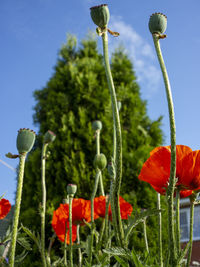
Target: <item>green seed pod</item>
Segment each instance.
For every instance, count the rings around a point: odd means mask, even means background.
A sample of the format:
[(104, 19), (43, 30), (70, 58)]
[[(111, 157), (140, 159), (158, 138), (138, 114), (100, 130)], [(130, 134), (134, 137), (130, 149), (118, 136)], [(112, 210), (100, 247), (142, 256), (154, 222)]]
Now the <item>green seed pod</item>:
[(49, 130), (45, 133), (44, 138), (44, 143), (48, 144), (54, 141), (56, 137), (56, 135), (51, 131)]
[(76, 193), (77, 189), (77, 185), (73, 184), (68, 184), (67, 187), (67, 191), (68, 195), (74, 195)]
[(97, 154), (94, 159), (94, 167), (99, 169), (102, 170), (106, 167), (107, 163), (107, 160), (104, 154), (102, 152), (101, 154)]
[(106, 28), (109, 20), (110, 18), (109, 10), (107, 4), (103, 4), (101, 5), (95, 6), (90, 8), (90, 11), (91, 17), (93, 21), (96, 25), (102, 29)]
[(161, 13), (155, 13), (151, 15), (149, 21), (149, 29), (152, 34), (156, 33), (161, 34), (163, 34), (165, 31), (167, 27), (167, 19), (166, 15), (165, 15)]
[(102, 122), (98, 120), (97, 120), (93, 122), (92, 125), (92, 129), (96, 131), (97, 130), (101, 130), (102, 128)]
[(35, 141), (35, 137), (36, 135), (34, 131), (26, 128), (23, 128), (18, 131), (17, 142), (17, 147), (19, 154), (27, 153), (31, 150), (33, 146)]

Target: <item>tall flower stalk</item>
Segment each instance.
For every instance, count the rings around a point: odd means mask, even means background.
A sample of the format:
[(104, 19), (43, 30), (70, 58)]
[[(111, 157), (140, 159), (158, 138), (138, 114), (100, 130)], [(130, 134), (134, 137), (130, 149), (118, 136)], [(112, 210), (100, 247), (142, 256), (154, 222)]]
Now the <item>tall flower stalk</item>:
[(20, 163), (19, 161), (18, 181), (17, 190), (15, 203), (15, 207), (13, 223), (12, 232), (11, 243), (9, 261), (9, 267), (14, 267), (16, 246), (17, 234), (19, 219), (21, 202), (23, 185), (24, 172), (26, 155), (32, 148), (34, 144), (35, 140), (35, 132), (29, 129), (23, 128), (18, 131), (17, 142), (17, 148), (19, 153), (19, 157)]
[(175, 187), (176, 179), (175, 174), (176, 176), (176, 134), (175, 121), (173, 101), (172, 97), (171, 88), (166, 68), (162, 54), (159, 40), (167, 37), (163, 33), (165, 32), (167, 25), (167, 20), (166, 16), (160, 13), (155, 13), (150, 17), (149, 24), (149, 28), (152, 34), (156, 52), (162, 73), (164, 81), (165, 86), (168, 105), (169, 116), (170, 124), (170, 128), (171, 150), (171, 163), (169, 183), (167, 191), (168, 203), (168, 226), (169, 236), (170, 258), (170, 263), (172, 266), (176, 266), (176, 257), (177, 259), (175, 241), (174, 222), (174, 218), (173, 203)]
[(46, 267), (47, 266), (45, 254), (45, 224), (46, 206), (46, 190), (45, 173), (46, 157), (47, 145), (54, 141), (56, 136), (55, 135), (53, 132), (49, 131), (47, 131), (44, 136), (41, 158), (41, 170), (42, 194), (42, 198), (41, 217), (41, 256), (43, 264), (44, 267)]
[(103, 5), (97, 6), (91, 8), (91, 16), (94, 23), (98, 26), (97, 33), (102, 37), (103, 47), (103, 55), (106, 74), (108, 84), (111, 98), (113, 118), (116, 136), (116, 159), (115, 163), (116, 173), (116, 178), (114, 184), (113, 193), (113, 197), (116, 204), (116, 210), (115, 210), (117, 221), (117, 230), (119, 235), (119, 239), (122, 246), (124, 243), (124, 232), (121, 219), (120, 212), (119, 197), (121, 184), (122, 174), (122, 143), (121, 130), (119, 114), (117, 103), (116, 94), (113, 80), (112, 76), (109, 62), (108, 45), (107, 26), (110, 16), (108, 8), (106, 4)]
[[(160, 211), (158, 214), (158, 239), (159, 255), (159, 266), (162, 267), (163, 267), (163, 259), (162, 244), (162, 215)], [(161, 208), (160, 195), (161, 194), (157, 193), (157, 209), (160, 210)]]
[(73, 184), (68, 184), (67, 188), (67, 192), (69, 197), (69, 242), (70, 240), (69, 245), (69, 259), (70, 267), (73, 267), (73, 251), (72, 244), (73, 246), (72, 233), (72, 209), (73, 199), (75, 194), (77, 190), (77, 186)]

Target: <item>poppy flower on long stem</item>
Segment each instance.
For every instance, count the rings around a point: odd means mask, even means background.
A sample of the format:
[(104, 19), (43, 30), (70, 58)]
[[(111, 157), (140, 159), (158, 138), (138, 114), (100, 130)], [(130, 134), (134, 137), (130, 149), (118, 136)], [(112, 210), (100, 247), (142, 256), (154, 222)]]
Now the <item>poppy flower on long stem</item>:
[(0, 219), (2, 219), (6, 217), (6, 216), (9, 212), (11, 208), (11, 205), (9, 201), (3, 198), (3, 199), (0, 200)]
[[(186, 197), (192, 194), (192, 190), (196, 190), (200, 189), (200, 150), (194, 151), (187, 146), (181, 145), (176, 145), (176, 180), (177, 178), (176, 186), (180, 191), (181, 196)], [(148, 182), (158, 193), (165, 194), (169, 181), (170, 174), (171, 158), (171, 151), (170, 146), (164, 146), (162, 147), (158, 147), (153, 150), (150, 154), (150, 156), (144, 164), (139, 175), (139, 179)]]
[[(72, 204), (72, 239), (73, 243), (76, 239), (77, 224), (78, 225), (84, 225), (84, 222), (90, 222), (91, 220), (91, 204), (90, 200), (78, 199), (74, 198)], [(60, 241), (64, 242), (65, 239), (66, 225), (69, 230), (69, 204), (60, 204), (60, 207), (56, 210), (53, 213), (52, 226), (56, 234)], [(69, 244), (69, 231), (67, 231), (67, 244)], [(94, 211), (94, 219), (98, 218), (98, 216)]]
[[(105, 217), (106, 209), (106, 197), (104, 196), (99, 196), (94, 199), (94, 210), (96, 214), (100, 217)], [(121, 218), (124, 219), (128, 219), (128, 216), (130, 216), (132, 212), (133, 208), (132, 208), (131, 204), (126, 201), (120, 196), (119, 195), (120, 210)], [(111, 220), (112, 218), (111, 205), (109, 203), (108, 215)]]

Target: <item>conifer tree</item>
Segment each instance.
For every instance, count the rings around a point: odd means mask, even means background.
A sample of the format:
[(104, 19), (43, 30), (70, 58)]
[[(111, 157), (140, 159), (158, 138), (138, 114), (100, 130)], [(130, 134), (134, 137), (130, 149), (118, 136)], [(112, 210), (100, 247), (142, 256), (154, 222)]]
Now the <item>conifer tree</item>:
[[(34, 120), (39, 129), (36, 145), (34, 150), (27, 159), (21, 213), (21, 220), (24, 225), (36, 230), (40, 229), (40, 217), (38, 213), (38, 208), (42, 198), (41, 193), (40, 156), (41, 158), (42, 137), (47, 130), (53, 131), (57, 136), (55, 141), (50, 146), (50, 156), (47, 161), (46, 172), (47, 200), (47, 207), (49, 226), (49, 236), (51, 235), (50, 226), (51, 216), (53, 209), (57, 208), (62, 201), (67, 195), (67, 183), (77, 184), (78, 189), (76, 196), (89, 199), (94, 183), (94, 175), (93, 160), (96, 152), (94, 134), (92, 127), (92, 121), (99, 120), (104, 124), (101, 133), (101, 152), (105, 154), (109, 162), (112, 155), (113, 125), (109, 92), (104, 69), (102, 56), (97, 48), (97, 41), (91, 38), (82, 41), (81, 46), (77, 46), (76, 37), (69, 36), (66, 44), (61, 48), (54, 72), (44, 88), (35, 91), (34, 95), (36, 102)], [(120, 113), (123, 142), (123, 174), (121, 195), (133, 204), (134, 210), (156, 207), (156, 194), (149, 185), (141, 182), (137, 178), (143, 163), (148, 157), (151, 150), (162, 143), (162, 133), (160, 128), (161, 117), (154, 121), (147, 116), (146, 101), (141, 100), (140, 90), (131, 61), (122, 49), (118, 49), (111, 57), (112, 72), (118, 99), (123, 104)], [(109, 190), (109, 181), (107, 171), (105, 171), (103, 177), (106, 194)], [(156, 219), (149, 222), (155, 225)]]

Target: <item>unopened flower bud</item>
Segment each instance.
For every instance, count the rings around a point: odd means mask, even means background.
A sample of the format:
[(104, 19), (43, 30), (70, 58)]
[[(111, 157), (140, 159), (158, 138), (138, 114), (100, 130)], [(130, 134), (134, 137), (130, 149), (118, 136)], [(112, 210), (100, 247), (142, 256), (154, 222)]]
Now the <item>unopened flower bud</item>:
[(48, 144), (54, 141), (56, 137), (56, 135), (51, 131), (49, 130), (45, 133), (44, 138), (44, 143)]
[(93, 122), (92, 125), (93, 130), (97, 131), (95, 130), (101, 130), (102, 128), (102, 122), (98, 120), (97, 120)]
[(35, 141), (35, 137), (36, 135), (34, 131), (26, 128), (25, 128), (18, 130), (17, 143), (17, 147), (19, 154), (26, 153), (27, 153), (31, 150), (33, 146)]
[(94, 167), (99, 169), (102, 170), (105, 168), (107, 164), (107, 160), (104, 154), (102, 153), (100, 154), (96, 154), (95, 158), (94, 159)]
[(96, 25), (102, 29), (106, 28), (110, 18), (109, 10), (107, 4), (104, 4), (96, 6), (90, 8), (90, 11), (91, 17), (93, 21)]
[(73, 184), (68, 184), (67, 187), (67, 191), (68, 195), (74, 195), (76, 193), (77, 189), (77, 185)]
[(155, 13), (151, 15), (149, 21), (149, 29), (152, 34), (156, 33), (161, 34), (163, 34), (165, 31), (167, 27), (167, 19), (166, 15), (165, 15), (161, 13)]

